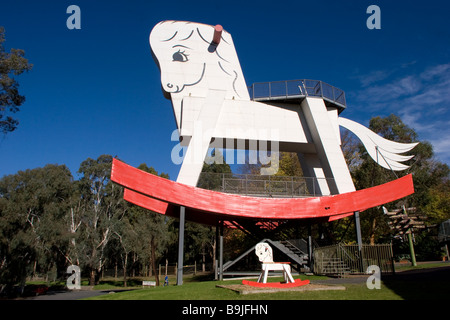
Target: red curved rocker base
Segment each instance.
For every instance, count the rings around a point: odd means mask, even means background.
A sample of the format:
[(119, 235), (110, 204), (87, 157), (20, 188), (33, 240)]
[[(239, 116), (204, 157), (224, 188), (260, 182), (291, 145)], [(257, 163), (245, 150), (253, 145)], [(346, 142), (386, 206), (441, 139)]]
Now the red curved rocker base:
[(195, 222), (214, 225), (220, 220), (225, 221), (234, 221), (238, 219), (252, 219), (260, 221), (274, 221), (304, 219), (324, 219), (331, 221), (339, 219), (367, 209), (385, 204), (402, 198), (414, 193), (414, 188), (411, 174), (390, 182), (370, 188), (347, 193), (320, 197), (298, 198), (272, 198), (252, 197), (218, 192), (194, 187), (175, 182), (140, 170), (115, 159), (114, 158), (111, 175), (111, 180), (125, 187), (124, 197), (127, 201), (161, 214), (166, 214), (174, 217), (178, 216), (178, 207), (183, 205), (186, 209), (186, 219)]
[(310, 282), (311, 281), (307, 280), (296, 279), (294, 283), (283, 283), (279, 282), (273, 283), (263, 283), (252, 281), (244, 280), (243, 279), (242, 284), (260, 288), (291, 288), (303, 286), (309, 284)]

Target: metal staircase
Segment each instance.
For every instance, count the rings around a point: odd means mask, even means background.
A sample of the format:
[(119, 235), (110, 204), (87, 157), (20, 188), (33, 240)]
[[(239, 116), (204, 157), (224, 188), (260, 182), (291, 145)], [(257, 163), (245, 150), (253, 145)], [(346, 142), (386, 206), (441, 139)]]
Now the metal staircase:
[(350, 269), (347, 265), (342, 259), (338, 258), (326, 258), (321, 260), (322, 266), (322, 270), (321, 274), (333, 275), (341, 277), (345, 276), (346, 274), (350, 274)]
[(304, 247), (307, 248), (307, 244), (305, 240), (301, 239), (299, 240), (272, 241), (270, 240), (267, 241), (283, 253), (290, 259), (294, 262), (300, 265), (307, 264), (308, 260), (308, 254), (300, 248), (301, 246), (296, 243), (296, 242), (300, 243), (304, 242)]

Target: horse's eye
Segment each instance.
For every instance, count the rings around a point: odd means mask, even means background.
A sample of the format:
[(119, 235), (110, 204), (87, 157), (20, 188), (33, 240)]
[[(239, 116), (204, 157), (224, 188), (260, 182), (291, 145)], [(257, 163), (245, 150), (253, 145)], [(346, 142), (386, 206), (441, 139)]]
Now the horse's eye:
[(173, 56), (173, 61), (184, 62), (188, 61), (188, 55), (183, 51), (182, 53), (180, 49), (179, 51), (174, 53)]

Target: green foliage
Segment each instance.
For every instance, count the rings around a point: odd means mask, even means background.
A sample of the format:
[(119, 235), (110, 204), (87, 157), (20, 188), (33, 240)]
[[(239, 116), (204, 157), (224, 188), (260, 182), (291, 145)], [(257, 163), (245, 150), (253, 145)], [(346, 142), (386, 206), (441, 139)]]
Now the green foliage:
[(0, 284), (12, 284), (23, 280), (26, 275), (37, 271), (32, 269), (34, 261), (39, 260), (40, 271), (47, 272), (56, 263), (54, 254), (63, 247), (64, 228), (62, 222), (62, 218), (68, 209), (71, 196), (73, 181), (72, 175), (66, 166), (48, 165), (43, 168), (21, 171), (14, 175), (5, 176), (0, 182)]
[(270, 167), (276, 170), (275, 176), (294, 176), (299, 177), (303, 176), (303, 172), (298, 157), (296, 153), (286, 152), (278, 152), (278, 163), (271, 163), (264, 165), (260, 163), (254, 164), (249, 164), (249, 159), (246, 160), (246, 164), (241, 165), (239, 169), (239, 173), (244, 174), (259, 175), (262, 167), (268, 168)]
[(212, 153), (212, 157), (206, 159), (202, 169), (202, 174), (197, 184), (197, 187), (210, 190), (218, 190), (222, 185), (222, 175), (219, 173), (227, 173), (227, 174), (232, 172), (230, 167), (224, 160), (222, 153), (218, 150), (214, 149)]
[(17, 81), (13, 76), (17, 76), (32, 69), (32, 66), (25, 57), (25, 50), (13, 49), (9, 52), (6, 51), (3, 45), (5, 41), (5, 31), (3, 27), (0, 27), (0, 131), (4, 134), (14, 131), (17, 128), (19, 121), (10, 115), (19, 111), (19, 107), (24, 103), (25, 97), (19, 94), (19, 85)]
[(430, 222), (435, 223), (441, 223), (446, 220), (450, 219), (450, 181), (446, 180), (445, 182), (440, 185), (430, 188), (427, 201), (424, 206), (424, 211), (428, 213), (428, 215), (431, 219)]
[(280, 152), (279, 157), (278, 172), (274, 175), (279, 176), (294, 176), (298, 177), (303, 176), (303, 172), (298, 158), (296, 153), (282, 152)]
[[(130, 204), (128, 213), (125, 217), (122, 226), (122, 238), (127, 240), (121, 240), (122, 245), (125, 249), (124, 241), (127, 243), (129, 252), (134, 251), (140, 256), (142, 260), (151, 262), (151, 267), (154, 271), (157, 284), (159, 280), (157, 276), (157, 265), (164, 253), (168, 243), (171, 239), (168, 230), (168, 222), (165, 216), (148, 210), (135, 205)], [(158, 175), (158, 173), (153, 167), (149, 167), (145, 164), (141, 164), (138, 168), (151, 174)], [(159, 175), (164, 178), (168, 178), (167, 174), (163, 173)]]
[[(125, 271), (130, 267), (129, 258), (134, 257), (131, 266), (136, 267), (136, 263), (147, 266), (151, 260), (154, 270), (157, 261), (165, 252), (170, 235), (165, 217), (128, 203), (123, 200), (123, 188), (110, 180), (112, 157), (108, 155), (102, 155), (95, 159), (89, 158), (82, 162), (79, 169), (80, 179), (75, 181), (66, 166), (48, 165), (43, 168), (21, 171), (16, 174), (3, 177), (0, 181), (0, 292), (8, 286), (24, 281), (25, 277), (31, 277), (35, 274), (49, 274), (51, 270), (57, 276), (67, 277), (65, 271), (69, 265), (75, 264), (80, 266), (84, 273), (89, 274), (90, 285), (96, 283), (101, 269), (118, 263)], [(157, 174), (155, 170), (143, 164), (140, 169)], [(167, 174), (160, 175), (167, 178)]]
[(79, 261), (80, 265), (89, 270), (91, 285), (95, 284), (96, 278), (96, 273), (100, 272), (105, 262), (105, 251), (109, 241), (113, 235), (120, 221), (126, 213), (127, 209), (126, 203), (123, 199), (123, 192), (122, 188), (113, 183), (110, 179), (110, 174), (112, 162), (112, 157), (109, 155), (101, 155), (96, 160), (89, 158), (81, 163), (78, 173), (82, 175), (79, 181), (78, 186), (82, 204), (80, 213), (82, 216), (81, 221), (83, 226), (80, 230), (80, 235), (79, 240), (82, 245), (82, 252), (78, 253)]
[(369, 124), (369, 128), (383, 137), (389, 140), (404, 143), (409, 143), (417, 141), (418, 136), (414, 129), (410, 128), (405, 124), (402, 121), (398, 116), (392, 114), (384, 118), (379, 117), (374, 117), (370, 120)]

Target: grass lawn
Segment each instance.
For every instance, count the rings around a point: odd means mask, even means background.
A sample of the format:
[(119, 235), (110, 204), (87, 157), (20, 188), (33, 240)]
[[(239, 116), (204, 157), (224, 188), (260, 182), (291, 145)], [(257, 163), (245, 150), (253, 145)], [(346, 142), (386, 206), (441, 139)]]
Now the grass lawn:
[(320, 291), (298, 292), (284, 292), (241, 295), (231, 290), (215, 287), (219, 284), (237, 284), (241, 282), (229, 281), (224, 282), (210, 281), (205, 282), (186, 283), (179, 287), (178, 286), (160, 287), (144, 289), (137, 289), (129, 291), (103, 295), (98, 297), (88, 298), (88, 300), (377, 300), (381, 299), (384, 300), (403, 299), (384, 285), (381, 290), (370, 290), (363, 284), (353, 284), (345, 285), (347, 290), (343, 291)]
[[(227, 289), (215, 287), (218, 285), (240, 284), (242, 282), (237, 280), (230, 281), (203, 281), (199, 282), (191, 281), (187, 281), (181, 286), (158, 287), (141, 289), (134, 289), (127, 291), (107, 294), (87, 299), (90, 300), (392, 300), (415, 299), (442, 299), (445, 297), (449, 298), (448, 289), (449, 283), (429, 283), (425, 286), (423, 283), (394, 281), (382, 282), (380, 290), (369, 290), (365, 282), (342, 284), (346, 287), (346, 291), (316, 291), (294, 292), (285, 292), (254, 294), (243, 295)], [(302, 279), (312, 278), (302, 276)], [(274, 279), (271, 281), (280, 281)]]
[[(357, 284), (350, 280), (346, 283), (340, 284), (346, 287), (346, 291), (316, 291), (294, 292), (285, 292), (254, 294), (243, 295), (227, 289), (215, 287), (219, 285), (241, 284), (241, 280), (219, 281), (201, 280), (197, 277), (186, 277), (182, 286), (154, 287), (150, 288), (134, 287), (131, 291), (118, 292), (90, 298), (87, 300), (237, 300), (352, 300), (373, 300), (436, 299), (449, 299), (450, 278), (444, 272), (444, 277), (432, 280), (418, 276), (416, 280), (413, 275), (407, 279), (403, 277), (391, 277), (382, 281), (381, 289), (368, 289), (364, 279)], [(308, 279), (312, 282), (327, 279), (326, 277), (300, 275), (301, 280)], [(431, 265), (426, 267), (420, 266), (411, 270), (435, 267)], [(111, 288), (104, 286), (95, 289), (107, 289), (118, 288), (113, 286)], [(269, 280), (275, 282), (282, 279), (273, 278)], [(445, 272), (450, 272), (447, 268)]]

